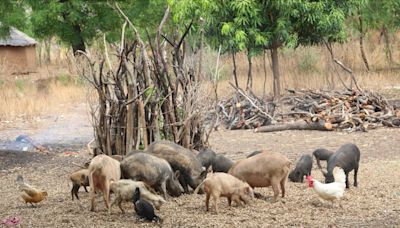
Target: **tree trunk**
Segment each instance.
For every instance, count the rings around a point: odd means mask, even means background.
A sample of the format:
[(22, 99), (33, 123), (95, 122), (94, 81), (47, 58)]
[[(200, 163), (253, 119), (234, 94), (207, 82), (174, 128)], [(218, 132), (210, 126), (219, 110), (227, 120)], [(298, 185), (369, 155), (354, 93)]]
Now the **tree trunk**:
[(264, 48), (263, 53), (263, 64), (264, 76), (263, 91), (263, 97), (265, 97), (265, 93), (267, 77), (266, 59), (266, 51)]
[(79, 50), (84, 52), (86, 51), (85, 46), (85, 45), (81, 29), (79, 25), (74, 25), (73, 28), (75, 33), (74, 35), (78, 37), (78, 42), (75, 42), (71, 43), (74, 55), (76, 55), (76, 52)]
[(237, 76), (237, 71), (236, 60), (235, 58), (236, 54), (233, 50), (232, 52), (231, 55), (232, 53), (233, 69), (233, 77), (235, 82), (235, 86), (238, 88), (239, 88)]
[(252, 87), (252, 58), (251, 56), (250, 51), (249, 49), (247, 54), (248, 66), (248, 76), (246, 88), (247, 91), (251, 91)]
[(203, 49), (204, 43), (203, 45), (204, 35), (204, 22), (205, 21), (201, 20), (201, 26), (200, 35), (200, 39), (199, 62), (197, 77), (201, 79), (203, 79), (202, 74), (202, 70), (203, 54)]
[(46, 64), (50, 64), (51, 62), (51, 55), (50, 57), (51, 51), (51, 38), (50, 38), (48, 39), (47, 39), (44, 41), (45, 45), (46, 57), (45, 62)]
[(391, 50), (390, 45), (389, 35), (387, 27), (384, 25), (382, 28), (381, 32), (381, 36), (385, 37), (384, 38), (385, 45), (385, 49), (387, 60), (388, 60), (390, 64), (394, 62), (393, 59)]
[(274, 78), (273, 82), (274, 98), (275, 100), (279, 98), (280, 96), (280, 76), (279, 69), (278, 50), (278, 45), (276, 45), (276, 42), (273, 42), (271, 50), (272, 67), (273, 73), (273, 78)]
[(332, 128), (332, 124), (329, 123), (324, 121), (314, 122), (308, 122), (304, 120), (300, 120), (292, 123), (287, 123), (274, 125), (264, 126), (257, 128), (253, 131), (256, 133), (263, 132), (271, 132), (289, 130), (314, 130), (327, 131), (331, 131), (333, 127)]
[[(72, 26), (73, 32), (71, 35), (77, 38), (77, 42), (75, 39), (75, 42), (71, 41), (71, 45), (73, 50), (73, 53), (75, 56), (79, 54), (75, 53), (79, 50), (84, 52), (86, 51), (82, 31), (80, 25), (75, 22)], [(69, 14), (68, 10), (67, 10), (62, 13), (62, 16), (65, 23), (67, 23), (70, 12)], [(70, 7), (72, 7), (70, 2), (67, 0), (60, 0), (60, 3), (65, 3), (68, 5), (64, 6), (68, 9)]]
[(363, 60), (364, 64), (368, 71), (370, 70), (369, 64), (364, 50), (364, 39), (365, 33), (363, 28), (363, 24), (361, 14), (361, 12), (359, 12), (359, 29), (360, 35), (359, 39), (361, 55)]

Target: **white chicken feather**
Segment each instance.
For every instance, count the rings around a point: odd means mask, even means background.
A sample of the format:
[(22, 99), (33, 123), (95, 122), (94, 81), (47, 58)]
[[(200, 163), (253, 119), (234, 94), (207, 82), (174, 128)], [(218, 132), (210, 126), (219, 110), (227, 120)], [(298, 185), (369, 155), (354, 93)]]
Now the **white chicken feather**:
[(343, 169), (339, 167), (335, 167), (333, 171), (333, 175), (335, 180), (335, 182), (329, 183), (322, 183), (308, 175), (307, 179), (309, 184), (309, 187), (313, 187), (314, 191), (318, 194), (319, 197), (325, 200), (330, 201), (333, 203), (333, 201), (337, 200), (343, 197), (346, 185), (345, 183), (346, 177)]

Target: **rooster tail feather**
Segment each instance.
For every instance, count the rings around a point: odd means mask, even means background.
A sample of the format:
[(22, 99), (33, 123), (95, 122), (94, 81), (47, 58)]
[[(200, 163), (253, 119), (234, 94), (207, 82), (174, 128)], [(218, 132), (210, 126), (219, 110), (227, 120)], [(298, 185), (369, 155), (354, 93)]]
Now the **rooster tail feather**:
[(345, 173), (343, 169), (339, 167), (335, 167), (333, 171), (333, 177), (334, 175), (335, 182), (345, 183), (346, 179), (346, 177)]

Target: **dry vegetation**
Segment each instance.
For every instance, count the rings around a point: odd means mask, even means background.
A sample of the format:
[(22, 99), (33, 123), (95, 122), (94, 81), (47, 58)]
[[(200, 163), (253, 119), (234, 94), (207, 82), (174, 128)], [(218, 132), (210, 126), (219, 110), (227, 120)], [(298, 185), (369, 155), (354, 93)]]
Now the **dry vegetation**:
[(37, 117), (51, 114), (52, 115), (59, 115), (68, 107), (75, 103), (85, 101), (85, 89), (81, 81), (76, 78), (64, 73), (55, 76), (51, 75), (44, 77), (41, 74), (37, 73), (32, 75), (14, 76), (9, 75), (0, 77), (0, 108), (0, 121), (14, 121), (20, 119), (27, 120), (31, 120)]
[[(398, 145), (400, 134), (398, 129), (381, 128), (367, 133), (359, 132), (350, 134), (341, 132), (291, 131), (257, 134), (247, 131), (219, 131), (212, 134), (210, 139), (213, 149), (235, 160), (245, 157), (249, 152), (263, 148), (286, 154), (293, 163), (300, 154), (310, 153), (315, 149), (321, 147), (334, 150), (346, 142), (356, 143), (361, 148), (361, 164), (359, 174), (359, 187), (348, 190), (341, 201), (342, 209), (338, 206), (331, 208), (328, 203), (320, 204), (315, 193), (303, 184), (288, 183), (287, 197), (273, 204), (267, 200), (256, 199), (249, 207), (228, 207), (225, 199), (220, 204), (220, 215), (204, 211), (204, 195), (186, 195), (167, 202), (158, 213), (164, 220), (162, 226), (167, 227), (276, 227), (280, 226), (311, 227), (327, 227), (331, 225), (341, 227), (400, 227), (400, 179), (396, 176), (400, 167), (400, 159)], [(81, 202), (71, 200), (68, 174), (78, 168), (73, 164), (86, 161), (89, 156), (84, 149), (71, 149), (67, 146), (56, 149), (49, 155), (30, 153), (0, 152), (0, 186), (1, 200), (0, 221), (17, 215), (21, 220), (21, 227), (153, 227), (158, 225), (139, 221), (135, 216), (131, 204), (124, 204), (125, 208), (129, 208), (126, 214), (121, 214), (116, 207), (110, 216), (104, 207), (103, 201), (99, 198), (99, 212), (89, 212), (89, 195), (81, 189), (80, 194)], [(43, 74), (20, 76), (15, 81), (3, 75), (0, 86), (0, 121), (13, 121), (18, 118), (29, 119), (43, 115), (55, 115), (62, 112), (73, 103), (85, 101), (85, 87), (73, 80), (69, 83), (63, 83), (63, 79), (49, 81), (48, 91), (37, 87), (35, 80), (59, 75), (45, 70)], [(283, 88), (319, 88), (332, 89), (341, 87), (337, 79), (337, 74), (324, 47), (301, 48), (284, 51), (280, 59)], [(343, 45), (335, 45), (335, 55), (354, 70), (359, 83), (365, 88), (383, 91), (391, 97), (400, 97), (397, 87), (400, 83), (399, 71), (394, 64), (390, 70), (384, 56), (383, 43), (375, 47), (377, 37), (371, 36), (372, 41), (367, 47), (367, 53), (373, 69), (371, 72), (364, 71), (356, 41)], [(37, 208), (29, 208), (21, 202), (16, 191), (15, 179), (18, 174), (22, 174), (32, 184), (49, 192), (49, 197)], [(233, 92), (227, 83), (231, 76), (231, 60), (225, 56), (221, 65), (221, 75), (219, 91), (222, 96)], [(262, 95), (264, 79), (262, 57), (258, 57), (254, 62), (254, 92)], [(242, 54), (239, 58), (239, 74), (240, 85), (245, 85), (247, 70), (246, 58)], [(272, 91), (272, 74), (267, 59), (267, 94)], [(77, 132), (64, 126), (56, 130), (73, 136)], [(266, 196), (271, 196), (273, 191), (269, 188), (255, 190)], [(317, 179), (323, 180), (321, 173), (314, 168), (313, 173)], [(66, 151), (79, 152), (77, 156), (64, 156)], [(215, 61), (205, 64), (211, 74)], [(394, 59), (399, 59), (399, 49), (394, 49)], [(337, 69), (340, 75), (345, 79), (346, 74)], [(24, 132), (17, 130), (11, 138)], [(0, 130), (0, 137), (4, 139), (4, 134)], [(386, 87), (391, 87), (390, 94)], [(392, 47), (398, 47), (398, 42)], [(211, 53), (209, 60), (213, 60)], [(84, 148), (83, 144), (78, 148)]]
[[(62, 110), (62, 106), (67, 106), (72, 103), (85, 101), (85, 90), (78, 81), (71, 59), (70, 53), (56, 46), (52, 47), (55, 51), (52, 55), (52, 62), (58, 65), (43, 66), (36, 73), (28, 75), (14, 75), (0, 74), (0, 106), (0, 121), (8, 121), (17, 118), (23, 118), (27, 119), (48, 113), (56, 114)], [(313, 47), (300, 47), (294, 50), (290, 49), (282, 50), (280, 57), (280, 68), (283, 88), (328, 89), (338, 89), (343, 88), (338, 79), (338, 74), (348, 83), (350, 78), (331, 61), (329, 54), (324, 46), (317, 46)], [(360, 85), (364, 88), (383, 92), (390, 98), (398, 98), (400, 81), (399, 73), (400, 67), (399, 63), (389, 64), (386, 58), (383, 41), (379, 42), (379, 34), (371, 34), (368, 38), (365, 48), (372, 70), (368, 72), (366, 71), (359, 53), (358, 40), (353, 40), (345, 44), (334, 44), (334, 55), (353, 70)], [(222, 56), (219, 66), (219, 81), (218, 90), (219, 98), (233, 92), (228, 83), (231, 79), (232, 71), (232, 61), (230, 55)], [(253, 62), (253, 91), (259, 95), (263, 95), (264, 81), (264, 71), (263, 56), (257, 56)], [(239, 85), (244, 87), (247, 79), (247, 60), (245, 54), (241, 53), (237, 56)], [(215, 73), (216, 52), (208, 50), (204, 59), (204, 71), (211, 79)], [(267, 94), (272, 95), (272, 71), (270, 65), (269, 51), (265, 60), (267, 73), (265, 86)], [(398, 36), (392, 43), (393, 60), (399, 59), (400, 53), (399, 48), (400, 42)], [(44, 91), (37, 79), (61, 77), (61, 80), (49, 80)], [(93, 54), (99, 54), (97, 50), (92, 50)]]
[[(343, 88), (337, 76), (341, 76), (349, 85), (350, 79), (347, 73), (334, 64), (325, 46), (301, 47), (301, 46), (296, 49), (284, 49), (279, 56), (282, 88), (327, 89), (339, 89)], [(371, 67), (371, 71), (367, 72), (363, 64), (360, 54), (358, 40), (353, 40), (344, 44), (337, 44), (333, 45), (333, 50), (335, 57), (353, 70), (356, 76), (358, 82), (362, 88), (382, 91), (386, 89), (400, 84), (400, 76), (399, 78), (400, 67), (399, 62), (390, 65), (386, 59), (383, 40), (380, 44), (378, 34), (374, 34), (369, 37), (369, 41), (366, 45), (366, 51)], [(257, 94), (262, 95), (264, 86), (264, 71), (263, 56), (257, 56), (253, 62), (253, 91)], [(238, 80), (241, 87), (245, 88), (247, 77), (247, 56), (243, 53), (237, 57), (238, 65)], [(231, 79), (232, 69), (232, 59), (228, 56), (223, 58), (220, 70), (220, 78), (225, 79)], [(272, 75), (270, 55), (267, 51), (266, 66), (267, 71), (266, 84), (266, 93), (271, 95), (273, 90), (272, 87)], [(233, 91), (226, 80), (220, 82), (220, 94), (226, 94)], [(399, 49), (400, 42), (397, 41), (392, 44), (395, 62), (399, 58), (400, 54)], [(216, 64), (210, 62), (207, 66), (213, 66)], [(400, 90), (397, 86), (395, 89)]]

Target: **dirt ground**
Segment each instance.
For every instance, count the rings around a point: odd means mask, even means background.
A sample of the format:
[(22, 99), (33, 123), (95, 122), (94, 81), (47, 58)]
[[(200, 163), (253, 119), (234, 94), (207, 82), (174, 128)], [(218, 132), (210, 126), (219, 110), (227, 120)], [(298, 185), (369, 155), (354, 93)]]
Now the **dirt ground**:
[[(285, 198), (281, 198), (275, 203), (270, 202), (272, 188), (261, 188), (254, 190), (264, 195), (266, 199), (256, 199), (249, 205), (228, 207), (226, 199), (222, 199), (219, 204), (220, 214), (216, 214), (213, 210), (205, 212), (204, 195), (186, 195), (170, 200), (156, 212), (163, 220), (162, 224), (147, 223), (139, 220), (135, 215), (131, 203), (125, 203), (126, 213), (122, 214), (117, 207), (113, 208), (112, 213), (108, 214), (101, 197), (98, 197), (98, 212), (89, 212), (89, 194), (80, 189), (80, 201), (72, 201), (70, 193), (71, 187), (68, 177), (69, 173), (79, 168), (74, 164), (81, 164), (89, 158), (84, 146), (91, 138), (90, 127), (86, 125), (86, 130), (80, 132), (72, 127), (79, 125), (69, 125), (62, 128), (72, 134), (69, 143), (65, 140), (53, 140), (50, 154), (4, 150), (0, 150), (0, 222), (6, 218), (20, 217), (20, 227), (152, 227), (156, 226), (171, 227), (276, 227), (280, 226), (315, 227), (400, 227), (400, 221), (400, 153), (399, 149), (400, 129), (381, 128), (364, 133), (323, 132), (313, 131), (290, 131), (256, 134), (251, 131), (215, 131), (211, 137), (211, 145), (214, 150), (235, 160), (241, 159), (254, 150), (264, 149), (284, 153), (294, 163), (301, 154), (310, 153), (317, 148), (337, 149), (341, 145), (348, 142), (356, 143), (361, 151), (361, 163), (359, 173), (359, 186), (346, 191), (343, 199), (333, 207), (327, 202), (320, 203), (314, 191), (308, 188), (306, 183), (287, 183), (287, 194)], [(22, 202), (16, 189), (15, 179), (18, 174), (22, 174), (28, 183), (48, 191), (48, 198), (35, 208), (26, 205)], [(4, 140), (12, 140), (18, 132), (0, 131), (0, 138)], [(319, 180), (323, 179), (314, 162), (313, 176)], [(354, 177), (350, 174), (350, 184)], [(54, 131), (62, 131), (60, 127)], [(61, 138), (66, 134), (59, 134)]]

